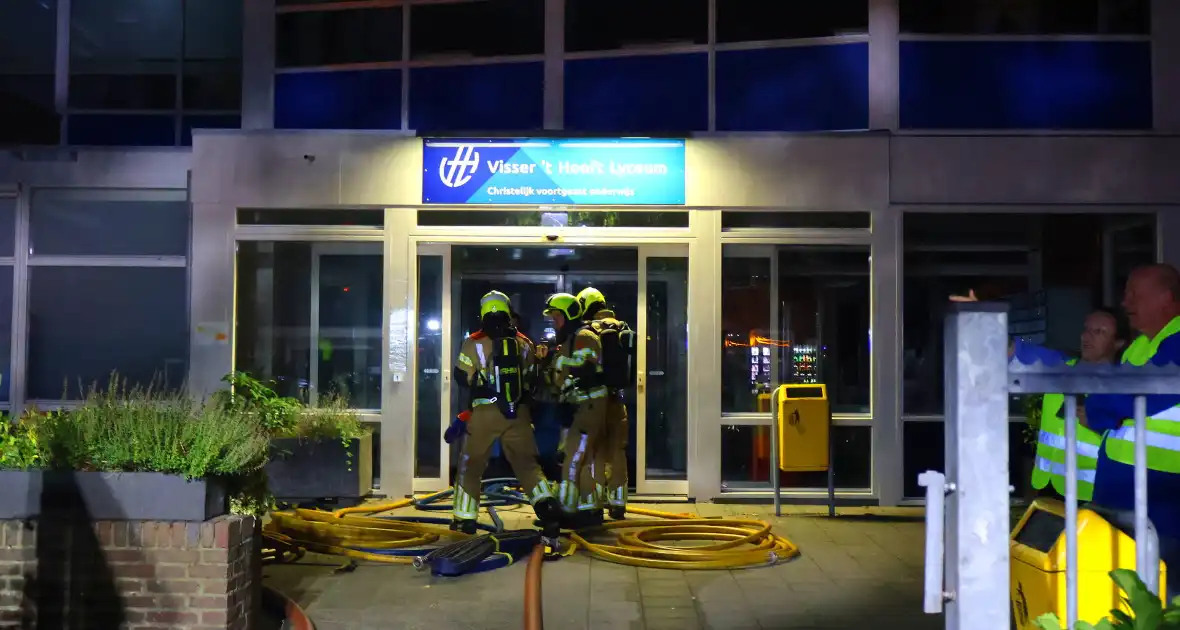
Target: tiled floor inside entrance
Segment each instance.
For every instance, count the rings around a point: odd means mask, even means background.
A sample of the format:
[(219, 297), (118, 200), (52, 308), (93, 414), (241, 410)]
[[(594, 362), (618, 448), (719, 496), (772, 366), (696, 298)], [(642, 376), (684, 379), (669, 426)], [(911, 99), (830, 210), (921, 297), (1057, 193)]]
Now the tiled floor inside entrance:
[[(783, 517), (775, 519), (769, 506), (699, 505), (648, 505), (665, 511), (694, 512), (706, 517), (725, 516), (766, 519), (801, 548), (802, 556), (774, 567), (727, 571), (684, 571), (632, 568), (575, 555), (543, 566), (544, 617), (547, 628), (563, 630), (598, 629), (626, 630), (904, 628), (911, 630), (943, 628), (943, 618), (921, 614), (923, 529), (921, 509), (846, 508), (833, 520), (823, 508), (785, 507)], [(477, 629), (522, 627), (524, 563), (489, 572), (452, 579), (433, 578), (403, 565), (362, 564), (352, 572), (339, 572), (343, 559), (310, 555), (298, 564), (267, 566), (265, 582), (299, 601), (321, 630), (364, 630), (382, 628)], [(527, 526), (525, 511), (503, 513), (507, 527)]]

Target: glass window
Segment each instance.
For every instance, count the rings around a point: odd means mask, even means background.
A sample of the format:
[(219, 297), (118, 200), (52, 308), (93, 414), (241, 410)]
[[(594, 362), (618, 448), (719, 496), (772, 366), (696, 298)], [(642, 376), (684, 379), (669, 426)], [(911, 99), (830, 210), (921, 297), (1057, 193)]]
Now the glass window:
[[(754, 491), (771, 489), (770, 454), (770, 426), (721, 426), (721, 439), (722, 491)], [(871, 452), (872, 428), (868, 426), (833, 426), (832, 431), (832, 459), (835, 489), (865, 489), (871, 487)], [(828, 487), (827, 472), (780, 472), (780, 488), (812, 489)]]
[(15, 230), (16, 198), (10, 197), (0, 197), (0, 257), (9, 257), (14, 255), (15, 249)]
[(867, 33), (868, 23), (868, 0), (827, 0), (823, 2), (804, 3), (775, 0), (718, 0), (716, 4), (717, 43), (724, 43), (825, 37)]
[(238, 223), (244, 225), (328, 225), (384, 227), (384, 209), (340, 209), (326, 210), (304, 209), (238, 209)]
[(383, 257), (380, 243), (239, 242), (238, 247), (235, 341), (235, 368), (275, 384), (276, 391), (314, 405), (319, 396), (335, 394), (347, 397), (355, 409), (381, 409)]
[[(942, 214), (906, 213), (904, 223), (904, 413), (912, 415), (941, 415), (943, 411), (943, 323), (949, 296), (974, 290), (980, 299), (1009, 301), (1009, 334), (1068, 353), (1078, 352), (1082, 323), (1087, 313), (1104, 302), (1104, 274), (1116, 272), (1103, 266), (1116, 263), (1112, 245), (1122, 239), (1138, 242), (1136, 262), (1154, 260), (1154, 227), (1128, 232), (1117, 239), (1118, 227), (1131, 219), (1154, 226), (1152, 215), (1046, 214)], [(1122, 297), (1122, 286), (1110, 288), (1112, 302)], [(1019, 414), (1020, 399), (1013, 396), (1011, 412)]]
[(661, 45), (708, 44), (708, 0), (566, 0), (565, 41), (567, 52), (578, 52)]
[(12, 378), (11, 371), (11, 324), (13, 305), (14, 271), (12, 266), (0, 266), (0, 402), (9, 402)]
[(412, 60), (442, 56), (475, 57), (544, 54), (544, 0), (476, 0), (465, 2), (454, 2), (418, 5), (413, 7), (410, 23), (410, 53)]
[(763, 256), (747, 246), (725, 245), (722, 266), (722, 411), (726, 413), (768, 412), (772, 389), (782, 383), (825, 383), (834, 413), (865, 413), (869, 411), (870, 380), (869, 327), (870, 323), (869, 254), (867, 246), (780, 246)]
[(963, 34), (1146, 34), (1150, 33), (1149, 0), (1026, 0), (1015, 2), (998, 2), (994, 0), (969, 0), (950, 3), (943, 0), (900, 0), (900, 28), (903, 33)]
[(277, 15), (276, 38), (276, 67), (304, 67), (396, 61), (401, 60), (402, 46), (402, 13), (399, 7), (286, 12)]
[(73, 0), (72, 5), (70, 48), (70, 105), (75, 108), (96, 109), (133, 109), (144, 110), (175, 109), (177, 105), (177, 75), (181, 50), (183, 17), (181, 0), (160, 0), (153, 2), (134, 0)]
[(0, 2), (0, 110), (4, 111), (0, 119), (0, 144), (57, 144), (59, 126), (54, 106), (54, 83), (56, 28), (56, 0), (32, 1), (10, 1)]
[(189, 205), (184, 191), (126, 191), (113, 193), (91, 190), (87, 191), (40, 191), (34, 195), (30, 218), (30, 253), (37, 255), (118, 255), (185, 256), (189, 248)]
[(170, 389), (180, 388), (187, 375), (189, 345), (187, 268), (88, 267), (31, 267), (29, 273), (28, 399), (78, 399), (92, 384), (104, 388), (114, 372), (132, 385), (153, 385)]
[(871, 218), (869, 212), (722, 212), (722, 230), (755, 228), (870, 228)]
[(676, 211), (645, 212), (641, 211), (608, 211), (588, 210), (551, 212), (545, 211), (449, 211), (419, 210), (417, 223), (422, 226), (482, 226), (549, 227), (677, 227), (688, 228), (688, 212)]
[(201, 110), (239, 110), (241, 105), (242, 16), (243, 10), (241, 0), (189, 0), (184, 3), (184, 67), (183, 108)]
[(646, 258), (647, 299), (646, 406), (646, 479), (687, 479), (687, 399), (683, 394), (687, 389), (687, 333), (688, 258)]
[(441, 431), (442, 380), (445, 372), (451, 369), (442, 355), (443, 256), (418, 256), (418, 339), (417, 366), (419, 376), (416, 385), (415, 477), (436, 478), (441, 476), (441, 468), (439, 442)]

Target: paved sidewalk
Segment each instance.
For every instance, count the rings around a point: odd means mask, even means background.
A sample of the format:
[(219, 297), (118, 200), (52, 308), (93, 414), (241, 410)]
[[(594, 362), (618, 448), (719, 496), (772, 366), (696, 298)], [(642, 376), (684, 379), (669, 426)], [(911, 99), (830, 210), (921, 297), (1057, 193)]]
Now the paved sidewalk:
[[(826, 508), (787, 507), (782, 518), (772, 518), (769, 506), (698, 505), (649, 505), (667, 511), (766, 519), (801, 548), (802, 556), (776, 567), (729, 571), (680, 571), (633, 568), (575, 556), (544, 564), (543, 598), (546, 627), (564, 630), (596, 629), (627, 630), (902, 628), (916, 630), (943, 628), (943, 618), (921, 614), (923, 531), (920, 509), (842, 509), (836, 520), (826, 517)], [(489, 572), (452, 579), (434, 578), (405, 566), (363, 564), (353, 572), (335, 573), (343, 560), (316, 555), (294, 565), (268, 566), (265, 582), (293, 597), (305, 608), (320, 630), (364, 630), (380, 628), (480, 629), (522, 626), (524, 563)], [(503, 513), (507, 527), (525, 526), (527, 510)]]

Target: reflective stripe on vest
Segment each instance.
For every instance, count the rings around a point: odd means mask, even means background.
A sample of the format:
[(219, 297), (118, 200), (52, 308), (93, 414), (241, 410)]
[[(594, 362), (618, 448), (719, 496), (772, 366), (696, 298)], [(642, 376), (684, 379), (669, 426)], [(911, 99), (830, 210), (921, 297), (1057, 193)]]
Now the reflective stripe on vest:
[[(1180, 473), (1180, 408), (1174, 407), (1159, 412), (1146, 418), (1147, 440), (1147, 469), (1171, 473)], [(1122, 362), (1137, 366), (1147, 365), (1156, 353), (1161, 342), (1165, 339), (1180, 332), (1180, 317), (1176, 317), (1151, 340), (1141, 334), (1122, 355)], [(1123, 425), (1108, 434), (1106, 440), (1106, 454), (1113, 461), (1128, 465), (1135, 465), (1135, 419), (1124, 419)]]
[[(1066, 494), (1065, 466), (1066, 456), (1065, 419), (1057, 416), (1066, 399), (1063, 394), (1045, 394), (1042, 404), (1041, 429), (1038, 434), (1035, 464), (1032, 473), (1032, 487), (1040, 489), (1050, 485), (1062, 496)], [(1078, 498), (1083, 501), (1091, 500), (1102, 436), (1078, 424), (1076, 438)], [(1067, 365), (1075, 365), (1077, 360), (1068, 360)]]

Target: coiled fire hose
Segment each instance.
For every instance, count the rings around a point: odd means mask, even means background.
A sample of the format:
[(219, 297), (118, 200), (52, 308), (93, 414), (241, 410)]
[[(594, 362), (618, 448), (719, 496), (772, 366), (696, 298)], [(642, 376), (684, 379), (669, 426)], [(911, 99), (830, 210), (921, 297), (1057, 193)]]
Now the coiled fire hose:
[[(440, 575), (458, 575), (506, 566), (532, 552), (540, 536), (535, 530), (504, 532), (502, 522), (494, 510), (498, 507), (529, 504), (512, 479), (486, 480), (481, 506), (487, 509), (495, 525), (479, 525), (487, 534), (472, 536), (448, 530), (449, 518), (377, 515), (409, 507), (433, 511), (449, 510), (450, 491), (414, 498), (329, 511), (301, 509), (274, 512), (263, 530), (267, 543), (264, 558), (274, 562), (295, 560), (306, 551), (375, 562), (413, 565)], [(632, 566), (684, 570), (734, 569), (774, 564), (797, 556), (800, 550), (786, 538), (772, 533), (770, 523), (754, 519), (705, 518), (628, 506), (627, 514), (650, 518), (607, 522), (595, 530), (615, 533), (613, 545), (588, 540), (589, 532), (571, 532), (569, 554), (579, 549), (600, 560)], [(695, 547), (667, 544), (674, 541), (692, 541)], [(712, 544), (696, 545), (704, 540)]]

